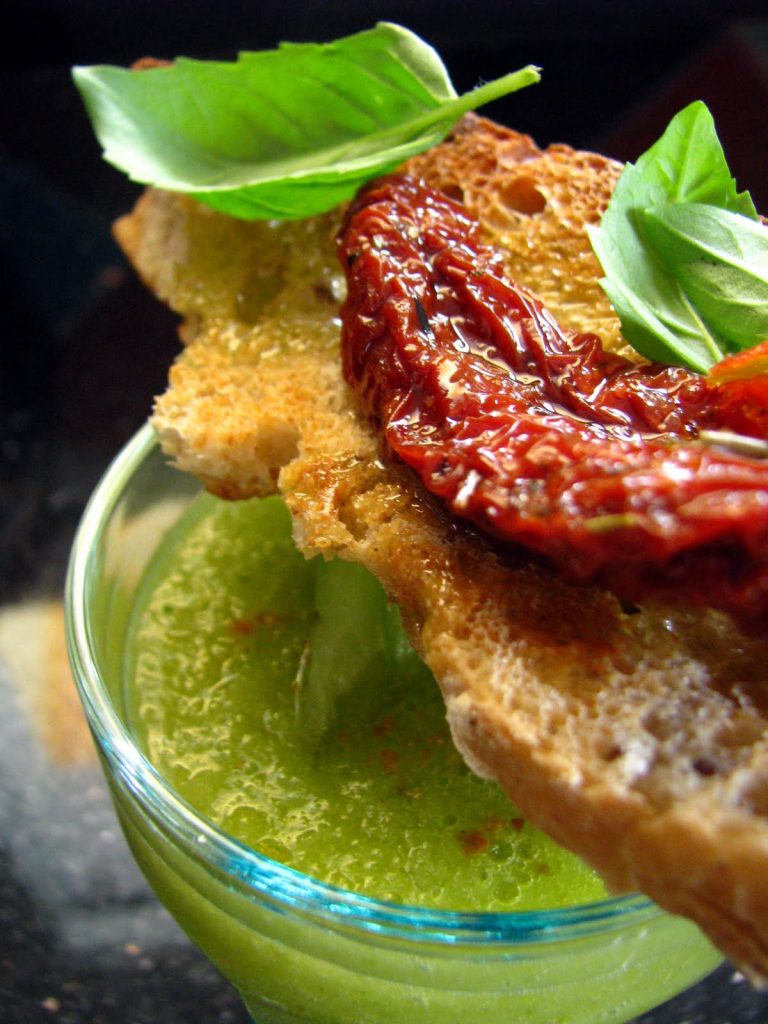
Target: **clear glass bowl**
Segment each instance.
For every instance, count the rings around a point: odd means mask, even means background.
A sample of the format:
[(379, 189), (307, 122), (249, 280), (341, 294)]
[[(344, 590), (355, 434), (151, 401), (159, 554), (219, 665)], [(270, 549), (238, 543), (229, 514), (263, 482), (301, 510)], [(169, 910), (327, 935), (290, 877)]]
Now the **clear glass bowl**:
[(194, 481), (167, 466), (148, 427), (143, 428), (110, 466), (87, 507), (73, 548), (67, 584), (68, 643), (75, 677), (121, 824), (139, 865), (161, 900), (197, 945), (236, 987), (258, 1024), (491, 1024), (526, 1021), (530, 1024), (593, 1024), (625, 1022), (690, 986), (715, 967), (721, 958), (691, 923), (665, 914), (641, 896), (630, 896), (549, 912), (478, 914), (439, 912), (381, 902), (328, 886), (277, 863), (225, 835), (186, 804), (145, 759), (124, 723), (123, 664), (124, 643), (135, 592), (159, 542), (199, 490)]

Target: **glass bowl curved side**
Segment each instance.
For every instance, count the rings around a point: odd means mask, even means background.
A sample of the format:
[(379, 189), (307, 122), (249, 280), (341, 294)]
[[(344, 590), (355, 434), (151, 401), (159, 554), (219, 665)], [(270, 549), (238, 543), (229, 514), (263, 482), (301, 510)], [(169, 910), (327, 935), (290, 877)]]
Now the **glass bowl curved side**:
[(68, 646), (77, 684), (122, 826), (138, 863), (163, 902), (195, 942), (239, 989), (252, 1014), (261, 1022), (318, 1024), (439, 1022), (445, 1024), (518, 1020), (579, 1024), (626, 1021), (694, 983), (720, 962), (718, 954), (690, 923), (664, 914), (642, 897), (629, 896), (556, 911), (509, 914), (464, 914), (392, 905), (328, 886), (268, 859), (226, 835), (188, 806), (149, 764), (125, 727), (123, 656), (135, 593), (158, 545), (200, 489), (191, 479), (166, 465), (149, 427), (144, 427), (115, 459), (88, 504), (73, 549), (67, 581)]

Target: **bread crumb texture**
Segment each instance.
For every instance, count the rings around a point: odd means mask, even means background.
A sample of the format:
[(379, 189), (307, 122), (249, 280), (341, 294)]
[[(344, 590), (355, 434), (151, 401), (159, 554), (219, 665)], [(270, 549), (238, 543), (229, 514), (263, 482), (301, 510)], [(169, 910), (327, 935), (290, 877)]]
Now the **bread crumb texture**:
[[(292, 511), (296, 541), (307, 555), (342, 556), (367, 565), (401, 606), (410, 638), (440, 682), (454, 739), (473, 770), (499, 780), (524, 815), (596, 867), (615, 891), (641, 890), (671, 911), (693, 917), (734, 962), (756, 979), (768, 977), (768, 746), (766, 738), (768, 648), (761, 638), (747, 637), (723, 614), (651, 606), (626, 609), (604, 590), (562, 582), (544, 565), (522, 554), (497, 551), (474, 532), (447, 519), (402, 467), (388, 463), (342, 380), (338, 356), (339, 308), (344, 282), (333, 251), (338, 213), (301, 223), (245, 223), (223, 217), (186, 198), (149, 190), (115, 228), (117, 238), (147, 284), (181, 316), (184, 347), (151, 419), (169, 458), (215, 493), (231, 499), (280, 491)], [(467, 117), (444, 144), (410, 162), (406, 169), (465, 202), (491, 240), (503, 246), (511, 275), (539, 295), (564, 325), (598, 333), (613, 351), (625, 348), (616, 318), (599, 285), (600, 271), (585, 229), (600, 219), (621, 168), (604, 157), (558, 145), (541, 151), (530, 138), (476, 117)]]

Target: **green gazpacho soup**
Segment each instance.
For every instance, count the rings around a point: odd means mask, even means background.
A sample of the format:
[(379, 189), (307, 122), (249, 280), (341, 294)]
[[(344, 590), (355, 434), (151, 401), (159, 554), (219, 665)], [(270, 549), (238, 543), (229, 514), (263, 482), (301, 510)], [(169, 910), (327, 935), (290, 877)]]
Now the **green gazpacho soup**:
[(528, 910), (590, 902), (606, 895), (601, 882), (584, 864), (526, 823), (497, 785), (477, 778), (466, 767), (452, 744), (437, 683), (406, 642), (396, 609), (389, 607), (378, 583), (358, 565), (304, 558), (292, 544), (288, 512), (278, 498), (228, 503), (203, 494), (167, 539), (145, 580), (132, 624), (127, 667), (127, 704), (133, 730), (151, 762), (188, 802), (222, 829), (254, 849), (318, 879), (377, 898), (437, 908), (472, 910)]

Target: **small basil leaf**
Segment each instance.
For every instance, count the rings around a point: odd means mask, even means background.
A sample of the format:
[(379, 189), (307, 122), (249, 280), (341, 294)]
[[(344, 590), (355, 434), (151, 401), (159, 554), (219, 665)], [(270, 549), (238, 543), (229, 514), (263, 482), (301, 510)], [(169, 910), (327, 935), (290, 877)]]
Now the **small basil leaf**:
[(318, 743), (334, 725), (341, 703), (352, 695), (360, 701), (377, 698), (386, 679), (426, 670), (405, 636), (398, 607), (390, 604), (379, 581), (361, 565), (338, 559), (327, 561), (316, 559), (314, 563), (315, 577), (315, 614), (310, 634), (308, 648), (296, 681), (295, 692), (295, 711), (298, 727), (304, 740)]
[(443, 139), (463, 113), (539, 80), (538, 70), (530, 66), (457, 97), (440, 56), (419, 37), (397, 25), (386, 23), (329, 44), (282, 44), (277, 50), (241, 54), (236, 62), (198, 61), (180, 57), (171, 66), (134, 71), (108, 66), (74, 68), (73, 73), (107, 160), (138, 182), (193, 195), (227, 213), (243, 217), (305, 217), (329, 209), (355, 193), (361, 184)]
[(736, 348), (750, 347), (768, 338), (768, 229), (760, 223), (729, 211), (696, 203), (669, 205), (644, 212), (645, 233), (660, 259), (680, 283), (704, 319)]
[(590, 241), (606, 275), (601, 283), (620, 318), (625, 338), (646, 358), (685, 365), (704, 372), (729, 351), (716, 329), (709, 327), (679, 281), (671, 274), (645, 236), (644, 211), (671, 203), (706, 203), (756, 219), (757, 215), (749, 194), (738, 192), (728, 167), (710, 112), (702, 102), (694, 102), (677, 114), (659, 140), (633, 164), (626, 164), (599, 226), (589, 229)]
[(664, 195), (666, 200), (674, 202), (696, 202), (714, 205), (757, 219), (757, 213), (748, 192), (737, 192), (736, 183), (730, 172), (711, 113), (703, 102), (697, 101), (690, 104), (675, 116), (662, 136), (636, 163), (632, 190), (636, 201), (644, 191), (650, 196)]

